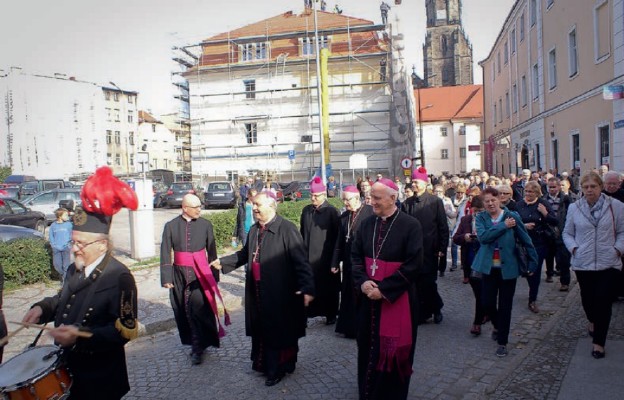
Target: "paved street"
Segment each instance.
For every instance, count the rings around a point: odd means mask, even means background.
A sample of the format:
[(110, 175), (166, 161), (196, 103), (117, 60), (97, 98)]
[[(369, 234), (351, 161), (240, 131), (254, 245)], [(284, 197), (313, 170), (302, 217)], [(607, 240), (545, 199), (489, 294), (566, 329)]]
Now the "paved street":
[[(508, 358), (499, 359), (494, 354), (497, 345), (489, 338), (490, 326), (485, 327), (482, 337), (474, 338), (468, 332), (472, 317), (473, 298), (469, 286), (461, 284), (461, 273), (456, 271), (439, 280), (440, 290), (446, 304), (444, 310), (445, 318), (441, 325), (428, 324), (419, 326), (416, 359), (410, 389), (410, 398), (437, 399), (556, 399), (571, 359), (576, 356), (584, 364), (597, 363), (589, 356), (590, 342), (585, 333), (585, 320), (582, 314), (577, 285), (568, 293), (559, 293), (557, 284), (542, 283), (539, 301), (542, 313), (535, 315), (526, 308), (528, 289), (525, 280), (519, 280), (515, 299)], [(301, 352), (296, 372), (274, 387), (265, 388), (263, 377), (250, 369), (250, 339), (244, 336), (244, 316), (240, 309), (233, 313), (233, 324), (229, 329), (220, 349), (209, 349), (202, 365), (194, 367), (190, 365), (187, 348), (181, 346), (175, 329), (139, 339), (128, 346), (127, 351), (132, 390), (126, 399), (212, 398), (218, 399), (357, 399), (356, 372), (356, 347), (354, 341), (339, 337), (319, 319), (313, 320), (308, 331), (308, 336), (300, 341)], [(607, 349), (619, 350), (609, 354), (602, 365), (620, 365), (624, 355), (623, 303), (615, 303), (615, 313)], [(234, 272), (222, 286), (232, 295), (242, 295), (242, 276)], [(582, 375), (587, 376), (589, 370), (581, 368)], [(571, 396), (560, 399), (576, 398)]]
[[(624, 302), (616, 302), (604, 360), (593, 360), (590, 355), (591, 344), (586, 332), (586, 321), (581, 308), (578, 287), (574, 282), (569, 293), (558, 292), (558, 283), (542, 283), (538, 300), (541, 312), (533, 315), (526, 307), (528, 290), (525, 279), (518, 280), (514, 305), (508, 357), (500, 359), (493, 355), (497, 345), (490, 339), (491, 325), (484, 326), (483, 333), (478, 339), (469, 334), (474, 302), (469, 285), (461, 284), (461, 271), (455, 271), (438, 280), (440, 291), (445, 303), (444, 320), (439, 326), (431, 323), (419, 326), (414, 371), (410, 388), (410, 399), (538, 399), (569, 400), (599, 398), (606, 400), (619, 399), (624, 391), (624, 381), (619, 377), (624, 360)], [(243, 276), (240, 270), (223, 277), (220, 286), (233, 321), (220, 349), (208, 349), (203, 365), (191, 367), (188, 354), (190, 349), (180, 345), (168, 297), (168, 292), (160, 287), (159, 267), (134, 267), (133, 271), (139, 291), (139, 319), (143, 326), (143, 336), (127, 345), (127, 356), (132, 390), (126, 399), (169, 399), (177, 397), (191, 399), (357, 399), (356, 358), (356, 342), (335, 335), (333, 326), (325, 326), (322, 319), (311, 320), (308, 336), (300, 341), (300, 357), (296, 372), (274, 387), (265, 387), (263, 377), (250, 369), (250, 340), (244, 334), (244, 317), (242, 308)], [(28, 286), (5, 294), (4, 311), (8, 321), (20, 320), (24, 313), (35, 301), (55, 293), (58, 283)], [(115, 220), (113, 235), (121, 252), (117, 257), (131, 266), (135, 262), (123, 255), (128, 242), (127, 214), (120, 214)], [(19, 354), (34, 338), (36, 332), (27, 329), (12, 339), (5, 350), (6, 359)], [(162, 225), (181, 211), (175, 210), (155, 210), (155, 241), (159, 244)], [(50, 338), (44, 335), (39, 344), (50, 344)]]

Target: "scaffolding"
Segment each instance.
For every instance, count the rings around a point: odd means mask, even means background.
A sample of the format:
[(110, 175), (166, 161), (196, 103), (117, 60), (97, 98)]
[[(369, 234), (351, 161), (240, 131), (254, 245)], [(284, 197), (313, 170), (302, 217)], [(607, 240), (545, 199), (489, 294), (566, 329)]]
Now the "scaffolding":
[[(307, 180), (315, 172), (320, 155), (319, 138), (313, 133), (318, 127), (315, 119), (318, 115), (316, 81), (317, 74), (311, 64), (316, 58), (307, 48), (314, 33), (309, 9), (297, 18), (308, 16), (302, 29), (280, 32), (266, 20), (263, 35), (232, 35), (232, 31), (192, 45), (177, 48), (182, 54), (186, 50), (192, 54), (173, 58), (184, 71), (179, 75), (186, 78), (188, 94), (187, 106), (194, 111), (188, 120), (192, 133), (191, 151), (194, 162), (216, 160), (236, 166), (243, 157), (251, 158), (259, 163), (242, 171), (235, 167), (228, 169), (227, 178), (235, 181), (234, 175), (257, 173), (279, 179), (281, 173)], [(366, 24), (360, 19), (345, 16), (345, 26), (318, 29), (319, 45), (331, 47), (329, 89), (333, 100), (340, 100), (339, 108), (330, 110), (331, 126), (331, 153), (337, 157), (340, 170), (346, 170), (345, 164), (349, 154), (364, 152), (380, 166), (376, 169), (395, 172), (386, 164), (395, 158), (391, 128), (395, 118), (390, 116), (394, 102), (387, 72), (392, 76), (392, 43), (384, 25)], [(261, 144), (254, 142), (235, 144), (235, 138), (247, 137), (250, 121), (261, 123), (270, 134), (269, 140)], [(287, 148), (303, 153), (303, 157), (288, 168), (280, 167), (280, 161), (289, 156)], [(219, 179), (223, 179), (223, 175), (213, 171), (192, 171)], [(226, 126), (228, 130), (218, 133), (219, 140), (215, 143), (215, 126)], [(240, 82), (253, 82), (253, 90), (241, 90)], [(289, 49), (297, 49), (295, 55), (276, 45), (287, 41)], [(228, 77), (217, 85), (215, 78), (222, 75)], [(369, 137), (362, 139), (362, 127), (366, 127)], [(266, 87), (259, 88), (254, 85), (257, 80), (263, 82)], [(219, 86), (221, 90), (213, 91), (208, 83)], [(360, 75), (360, 81), (353, 81), (354, 72)], [(243, 116), (234, 114), (244, 107)], [(301, 131), (300, 135), (293, 137), (292, 132)]]

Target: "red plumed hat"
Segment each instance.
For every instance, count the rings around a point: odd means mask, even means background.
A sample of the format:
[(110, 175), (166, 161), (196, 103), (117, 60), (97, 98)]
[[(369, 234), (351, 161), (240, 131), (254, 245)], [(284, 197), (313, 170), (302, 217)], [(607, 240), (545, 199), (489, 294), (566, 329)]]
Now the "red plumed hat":
[(74, 217), (74, 230), (87, 232), (102, 233), (108, 233), (113, 215), (117, 213), (123, 206), (132, 210), (136, 210), (138, 206), (138, 199), (136, 194), (128, 184), (113, 176), (112, 170), (108, 167), (104, 166), (97, 169), (95, 173), (88, 178), (81, 191), (82, 209), (77, 211)]

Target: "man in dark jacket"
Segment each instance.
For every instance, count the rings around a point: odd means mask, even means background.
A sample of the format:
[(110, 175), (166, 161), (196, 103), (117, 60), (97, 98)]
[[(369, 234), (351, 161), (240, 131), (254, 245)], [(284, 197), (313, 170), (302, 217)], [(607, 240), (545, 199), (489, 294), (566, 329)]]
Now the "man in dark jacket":
[(548, 246), (545, 258), (547, 275), (546, 282), (552, 282), (555, 271), (555, 266), (560, 276), (560, 291), (568, 291), (570, 282), (570, 254), (563, 242), (561, 235), (563, 231), (569, 206), (574, 200), (569, 196), (564, 194), (561, 190), (561, 182), (557, 177), (553, 177), (548, 180), (547, 187), (548, 192), (543, 196), (557, 216), (558, 222), (557, 227), (552, 227), (553, 235)]
[[(114, 258), (111, 253), (111, 244), (109, 236), (111, 217), (100, 213), (110, 205), (100, 198), (95, 202), (85, 201), (85, 193), (103, 193), (102, 189), (94, 189), (90, 182), (92, 175), (82, 189), (83, 206), (90, 207), (94, 212), (81, 209), (77, 210), (73, 219), (72, 246), (75, 262), (69, 266), (62, 290), (55, 296), (46, 298), (33, 306), (23, 319), (24, 323), (37, 323), (54, 322), (55, 328), (48, 332), (63, 350), (62, 356), (73, 378), (69, 399), (99, 399), (103, 400), (120, 399), (129, 391), (124, 345), (138, 335), (137, 308), (137, 291), (134, 279), (128, 268)], [(118, 182), (123, 187), (120, 195), (126, 197), (129, 193), (136, 199), (132, 208), (137, 208), (136, 194), (124, 183)], [(103, 167), (94, 174), (97, 179), (101, 171)], [(110, 171), (110, 178), (116, 180)], [(119, 201), (118, 197), (112, 203)]]
[(518, 202), (523, 198), (524, 194), (524, 188), (526, 184), (531, 178), (531, 171), (528, 169), (523, 169), (522, 172), (521, 178), (512, 184), (512, 188), (514, 193), (513, 196), (513, 201)]
[(604, 186), (603, 193), (620, 201), (624, 203), (624, 189), (621, 188), (622, 181), (621, 176), (618, 172), (614, 171), (609, 171), (604, 174), (603, 178)]
[(419, 167), (412, 175), (415, 192), (413, 197), (406, 200), (401, 206), (401, 210), (417, 219), (421, 224), (423, 235), (423, 273), (417, 281), (417, 290), (420, 304), (419, 313), (419, 322), (424, 323), (433, 315), (433, 319), (436, 324), (442, 322), (443, 316), (441, 310), (444, 304), (437, 290), (437, 271), (439, 258), (445, 254), (449, 241), (449, 230), (443, 203), (441, 199), (431, 194), (427, 193), (426, 188), (428, 179), (425, 167)]

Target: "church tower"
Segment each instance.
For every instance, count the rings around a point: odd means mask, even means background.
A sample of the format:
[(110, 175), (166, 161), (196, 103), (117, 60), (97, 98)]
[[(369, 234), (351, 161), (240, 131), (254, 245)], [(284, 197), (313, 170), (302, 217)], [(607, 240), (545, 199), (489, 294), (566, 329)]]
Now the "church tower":
[(427, 87), (433, 87), (463, 85), (473, 84), (473, 70), (472, 47), (468, 40), (461, 24), (461, 0), (426, 0), (427, 31), (425, 44), (423, 45), (424, 67), (424, 76)]

